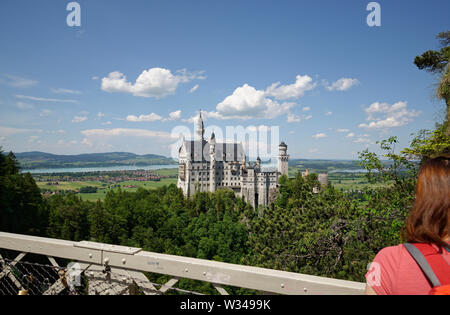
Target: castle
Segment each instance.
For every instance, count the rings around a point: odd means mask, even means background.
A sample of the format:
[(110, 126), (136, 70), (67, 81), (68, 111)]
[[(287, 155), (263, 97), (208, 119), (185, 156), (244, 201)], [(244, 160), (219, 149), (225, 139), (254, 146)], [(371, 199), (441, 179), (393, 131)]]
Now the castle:
[(261, 168), (261, 159), (258, 157), (255, 163), (247, 163), (247, 158), (241, 143), (217, 143), (213, 132), (208, 141), (204, 139), (204, 125), (200, 112), (194, 140), (183, 140), (179, 150), (179, 172), (177, 186), (182, 189), (185, 196), (191, 196), (196, 192), (213, 192), (221, 188), (228, 188), (235, 192), (237, 196), (242, 197), (256, 209), (259, 205), (267, 206), (275, 200), (278, 192), (278, 180), (283, 175), (288, 175), (288, 167), (289, 155), (287, 155), (287, 145), (283, 142), (279, 145), (278, 168), (265, 169)]

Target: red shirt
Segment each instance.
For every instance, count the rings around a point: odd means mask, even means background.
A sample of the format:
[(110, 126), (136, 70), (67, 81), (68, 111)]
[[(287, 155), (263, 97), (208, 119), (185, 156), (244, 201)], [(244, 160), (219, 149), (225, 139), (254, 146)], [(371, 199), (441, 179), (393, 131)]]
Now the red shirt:
[[(367, 282), (378, 295), (427, 295), (432, 288), (430, 284), (420, 268), (402, 244), (397, 246), (389, 247), (384, 248), (377, 254), (366, 275)], [(442, 255), (449, 265), (450, 269), (450, 252), (443, 250)]]

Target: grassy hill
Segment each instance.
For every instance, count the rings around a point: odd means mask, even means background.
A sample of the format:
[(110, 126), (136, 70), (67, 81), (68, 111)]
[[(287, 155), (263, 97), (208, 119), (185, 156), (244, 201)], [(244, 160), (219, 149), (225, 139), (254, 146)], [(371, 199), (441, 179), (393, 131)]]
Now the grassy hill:
[(121, 152), (101, 153), (74, 155), (58, 155), (41, 152), (27, 152), (23, 153), (15, 153), (22, 169), (60, 168), (71, 167), (103, 167), (125, 165), (133, 165), (140, 166), (157, 165), (176, 164), (177, 162), (170, 158), (164, 156), (152, 154), (142, 155), (138, 155), (131, 153)]

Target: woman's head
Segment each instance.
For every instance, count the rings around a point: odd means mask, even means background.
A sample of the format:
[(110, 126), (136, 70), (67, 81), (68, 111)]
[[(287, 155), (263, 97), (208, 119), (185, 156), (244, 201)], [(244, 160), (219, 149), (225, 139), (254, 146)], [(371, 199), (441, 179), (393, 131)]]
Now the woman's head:
[(419, 172), (417, 183), (415, 204), (407, 220), (407, 234), (408, 242), (431, 243), (442, 246), (446, 246), (444, 239), (450, 237), (450, 166), (449, 155), (431, 159), (425, 162), (422, 166)]

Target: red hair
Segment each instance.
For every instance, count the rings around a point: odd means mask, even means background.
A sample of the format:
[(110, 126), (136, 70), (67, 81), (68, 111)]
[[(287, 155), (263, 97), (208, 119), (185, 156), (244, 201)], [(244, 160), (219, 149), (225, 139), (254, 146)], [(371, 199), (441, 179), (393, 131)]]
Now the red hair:
[(406, 226), (407, 238), (408, 242), (415, 243), (428, 243), (437, 245), (443, 247), (448, 246), (444, 239), (450, 237), (450, 176), (449, 172), (450, 168), (449, 159), (450, 155), (446, 155), (428, 160), (422, 166), (419, 172), (416, 191), (416, 199), (412, 210), (407, 220)]

